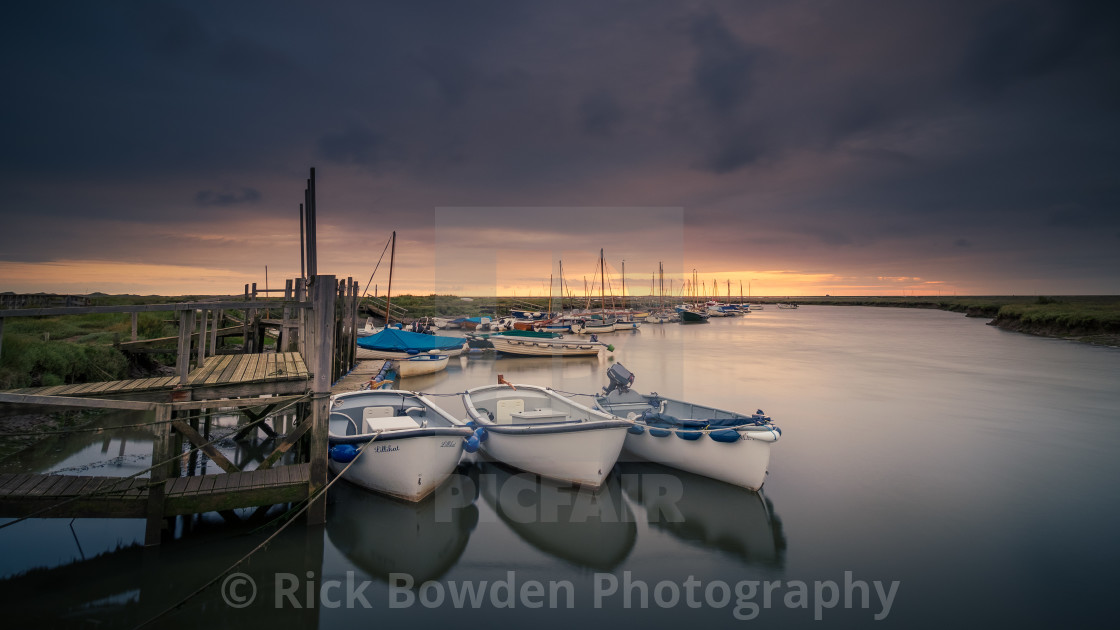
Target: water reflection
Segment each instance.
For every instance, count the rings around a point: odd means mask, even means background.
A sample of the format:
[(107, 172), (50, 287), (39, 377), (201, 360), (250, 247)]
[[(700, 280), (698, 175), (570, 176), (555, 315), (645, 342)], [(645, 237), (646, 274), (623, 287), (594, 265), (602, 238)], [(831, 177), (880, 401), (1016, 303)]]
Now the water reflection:
[(687, 542), (723, 552), (748, 564), (777, 568), (783, 568), (787, 544), (780, 519), (775, 513), (769, 499), (761, 494), (706, 477), (648, 462), (620, 462), (615, 468), (621, 472), (622, 486), (628, 499), (644, 507), (649, 525)]
[[(195, 517), (189, 535), (153, 548), (135, 544), (47, 569), (34, 569), (0, 580), (0, 589), (6, 601), (19, 605), (6, 607), (6, 627), (135, 627), (167, 609), (213, 578), (262, 541), (272, 530), (258, 533), (259, 522), (228, 523), (215, 515)], [(251, 578), (261, 589), (262, 597), (248, 608), (236, 609), (226, 605), (220, 588), (207, 589), (151, 627), (185, 627), (205, 624), (208, 629), (254, 626), (290, 626), (313, 628), (319, 626), (317, 609), (278, 608), (272, 605), (274, 579), (278, 573), (304, 577), (309, 570), (318, 573), (322, 564), (322, 528), (291, 528), (271, 542), (266, 552), (255, 554), (251, 562), (242, 563), (237, 570)]]
[(507, 526), (527, 543), (546, 553), (576, 565), (602, 571), (614, 570), (628, 557), (635, 544), (637, 533), (634, 514), (624, 499), (618, 474), (611, 474), (597, 492), (551, 481), (532, 474), (517, 471), (480, 457), (476, 467), (481, 496)]
[(403, 502), (341, 482), (332, 486), (329, 495), (331, 503), (328, 509), (327, 534), (331, 543), (355, 565), (372, 577), (388, 582), (390, 573), (406, 573), (414, 577), (417, 584), (440, 578), (459, 560), (478, 521), (478, 508), (472, 503), (477, 497), (476, 487), (467, 475), (454, 474), (426, 500), (417, 503)]

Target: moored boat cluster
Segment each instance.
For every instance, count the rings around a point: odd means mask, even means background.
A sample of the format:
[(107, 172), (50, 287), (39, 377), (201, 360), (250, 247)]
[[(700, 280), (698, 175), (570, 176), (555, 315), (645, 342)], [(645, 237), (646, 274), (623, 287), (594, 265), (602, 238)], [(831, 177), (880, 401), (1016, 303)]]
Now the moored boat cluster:
[(630, 390), (635, 377), (619, 363), (607, 370), (609, 385), (586, 406), (548, 387), (507, 383), (499, 375), (499, 383), (472, 388), (460, 394), (468, 418), (457, 418), (418, 392), (376, 389), (343, 393), (332, 397), (329, 432), (331, 470), (360, 487), (410, 501), (423, 500), (453, 473), (463, 453), (481, 453), (512, 467), (558, 481), (596, 489), (603, 484), (624, 449), (638, 457), (756, 491), (762, 487), (767, 473), (771, 445), (780, 439), (781, 430), (761, 411), (748, 415)]

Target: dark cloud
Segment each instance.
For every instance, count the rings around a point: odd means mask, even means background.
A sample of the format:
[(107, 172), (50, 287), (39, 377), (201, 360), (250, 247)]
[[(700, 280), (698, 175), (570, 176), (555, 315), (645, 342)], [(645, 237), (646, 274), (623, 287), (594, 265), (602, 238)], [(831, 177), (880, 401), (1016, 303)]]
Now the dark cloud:
[[(457, 206), (586, 207), (660, 205), (685, 208), (691, 238), (750, 243), (751, 257), (725, 256), (728, 265), (766, 260), (785, 267), (842, 268), (889, 260), (912, 266), (943, 258), (978, 261), (998, 250), (1006, 275), (1039, 263), (1037, 277), (1059, 277), (1065, 268), (1115, 291), (1120, 258), (1111, 235), (1120, 221), (1120, 73), (1120, 4), (1090, 2), (912, 0), (904, 3), (772, 1), (493, 3), (239, 2), (161, 0), (131, 4), (19, 4), (0, 21), (0, 50), (7, 98), (0, 100), (0, 182), (6, 191), (0, 221), (29, 228), (0, 233), (0, 251), (48, 257), (63, 250), (44, 223), (29, 224), (29, 215), (52, 220), (94, 216), (113, 226), (179, 224), (184, 216), (215, 222), (279, 216), (294, 220), (308, 166), (319, 165), (322, 219), (337, 225), (361, 225), (375, 208), (380, 224), (428, 229), (433, 208)], [(901, 269), (877, 275), (926, 276), (930, 273)], [(228, 188), (214, 182), (252, 182), (252, 189)], [(617, 240), (634, 234), (611, 222)], [(532, 223), (563, 222), (542, 213)]]
[(590, 135), (603, 138), (611, 137), (624, 118), (623, 111), (616, 101), (610, 94), (603, 92), (598, 92), (587, 97), (580, 103), (579, 114), (581, 125), (584, 131)]
[(1001, 2), (984, 13), (976, 24), (961, 64), (962, 79), (973, 89), (986, 93), (997, 92), (1019, 81), (1035, 78), (1054, 71), (1073, 60), (1086, 40), (1084, 36), (1091, 26), (1075, 7), (1081, 3), (1021, 2)]
[(204, 206), (230, 206), (242, 204), (252, 204), (261, 201), (261, 194), (258, 190), (251, 188), (242, 188), (237, 191), (230, 191), (216, 192), (212, 190), (199, 191), (194, 198), (197, 205)]
[(734, 113), (742, 107), (751, 95), (753, 81), (751, 76), (757, 53), (728, 29), (721, 17), (714, 12), (696, 18), (691, 26), (691, 40), (697, 51), (696, 61), (692, 71), (694, 84), (700, 97), (712, 112), (722, 115)]

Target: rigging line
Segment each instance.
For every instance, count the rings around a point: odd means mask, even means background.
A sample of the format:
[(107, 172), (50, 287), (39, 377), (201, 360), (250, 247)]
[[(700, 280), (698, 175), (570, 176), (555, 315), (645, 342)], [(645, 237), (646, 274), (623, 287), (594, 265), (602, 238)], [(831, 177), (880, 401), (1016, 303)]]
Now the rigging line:
[(235, 430), (189, 450), (184, 453), (180, 453), (126, 477), (122, 477), (111, 483), (105, 488), (67, 498), (24, 516), (0, 525), (0, 529), (6, 528), (68, 504), (80, 499), (84, 499), (95, 496), (126, 492), (137, 489), (147, 489), (165, 482), (149, 482), (141, 488), (127, 487), (118, 487), (121, 482), (133, 480), (143, 474), (179, 459), (185, 454), (189, 454), (228, 438), (243, 429), (253, 426), (294, 405), (311, 398), (310, 393), (298, 399), (270, 414), (262, 417), (243, 426), (239, 426)]
[[(358, 451), (356, 457), (333, 479), (317, 491), (314, 497), (308, 497), (304, 506), (267, 538), (216, 576), (176, 603), (135, 627), (136, 630), (144, 627), (172, 612), (216, 583), (224, 576), (236, 568), (270, 543), (301, 515), (309, 509), (313, 501), (320, 498), (335, 483), (341, 479), (344, 475), (360, 458), (365, 451), (365, 446)], [(367, 444), (376, 440), (378, 433)]]
[(374, 277), (379, 266), (383, 259), (384, 254), (388, 249), (391, 237), (387, 241), (382, 253), (367, 283), (363, 292), (363, 298), (368, 295), (368, 290), (369, 284), (371, 284)]

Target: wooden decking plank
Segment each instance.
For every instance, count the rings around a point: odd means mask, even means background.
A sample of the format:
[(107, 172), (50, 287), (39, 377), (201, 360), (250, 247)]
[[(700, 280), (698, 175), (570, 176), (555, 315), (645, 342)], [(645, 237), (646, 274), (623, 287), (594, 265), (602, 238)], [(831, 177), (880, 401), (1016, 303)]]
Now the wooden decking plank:
[(267, 362), (268, 358), (266, 353), (257, 354), (257, 360), (252, 371), (247, 374), (246, 380), (253, 381), (259, 381), (264, 380), (264, 375), (266, 371)]
[(249, 361), (253, 359), (253, 355), (236, 355), (235, 363), (236, 367), (226, 383), (235, 383), (240, 382), (248, 366)]
[(221, 376), (232, 359), (232, 355), (222, 355), (215, 358), (215, 364), (211, 373), (204, 382), (206, 384), (212, 384), (220, 382)]
[(198, 367), (188, 372), (187, 384), (193, 385), (204, 381), (207, 376), (214, 370), (214, 361), (209, 361)]
[(118, 380), (112, 381), (104, 382), (86, 392), (87, 394), (98, 393), (105, 393), (115, 391), (119, 391), (129, 384), (130, 381), (126, 380)]
[(44, 496), (49, 495), (49, 490), (60, 480), (61, 476), (53, 475), (43, 475), (41, 481), (24, 493), (25, 496)]
[(197, 493), (205, 477), (201, 475), (197, 475), (187, 478), (188, 482), (182, 492), (185, 494), (193, 494)]
[(52, 485), (43, 489), (41, 494), (44, 496), (65, 496), (64, 489), (71, 485), (73, 482), (74, 477), (66, 475), (52, 475), (53, 479)]
[(204, 494), (212, 492), (216, 479), (220, 475), (204, 475), (196, 494)]
[(180, 477), (169, 480), (165, 489), (165, 493), (168, 495), (177, 494), (181, 494), (186, 488), (189, 478), (183, 477)]
[(267, 364), (265, 378), (266, 380), (275, 381), (282, 379), (284, 370), (278, 356), (274, 353), (267, 354)]
[(12, 495), (21, 496), (28, 495), (38, 485), (47, 480), (47, 475), (36, 474), (30, 476), (22, 482), (19, 486), (15, 487), (11, 493)]
[(5, 475), (0, 488), (0, 495), (5, 495), (16, 494), (16, 490), (26, 482), (36, 475), (24, 473), (22, 474), (17, 474)]
[(241, 355), (223, 355), (230, 357), (218, 379), (218, 383), (225, 383), (230, 382), (239, 365), (238, 359)]
[(80, 476), (73, 476), (70, 481), (65, 487), (61, 488), (57, 491), (60, 496), (77, 496), (81, 494), (83, 488), (87, 485), (89, 480), (88, 477)]
[(301, 378), (305, 379), (309, 378), (309, 374), (305, 359), (301, 354), (295, 353), (296, 355), (295, 359), (297, 362), (298, 374)]

